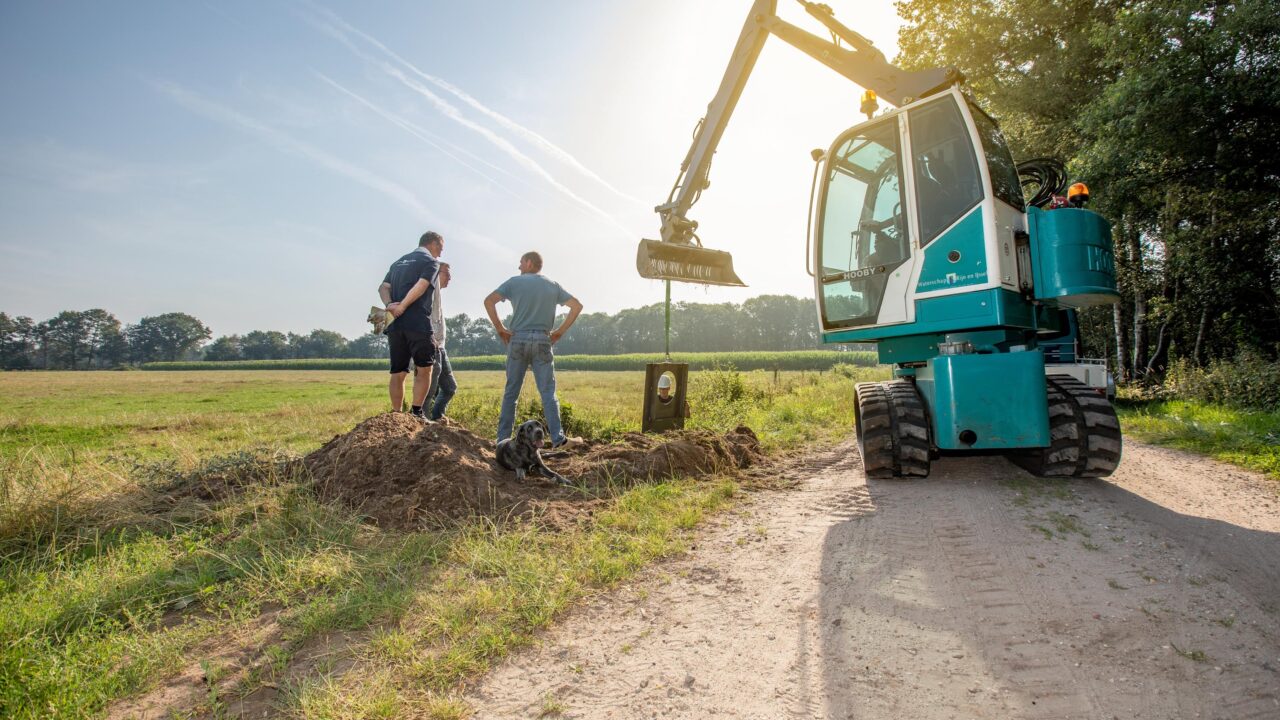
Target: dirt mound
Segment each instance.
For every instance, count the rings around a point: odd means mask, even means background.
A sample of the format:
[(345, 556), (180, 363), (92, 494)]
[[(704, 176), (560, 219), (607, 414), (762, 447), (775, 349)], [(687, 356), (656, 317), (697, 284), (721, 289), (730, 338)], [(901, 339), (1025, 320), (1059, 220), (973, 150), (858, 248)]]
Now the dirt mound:
[(571, 477), (589, 476), (600, 481), (608, 476), (634, 478), (661, 478), (684, 475), (702, 475), (750, 467), (764, 459), (757, 436), (748, 428), (743, 426), (722, 436), (708, 431), (682, 431), (656, 436), (633, 433), (626, 434), (619, 443), (591, 447), (568, 462), (563, 472)]
[(518, 483), (513, 473), (499, 467), (494, 460), (494, 445), (450, 420), (426, 425), (404, 413), (387, 413), (368, 419), (344, 435), (337, 436), (301, 461), (316, 481), (319, 494), (325, 499), (342, 502), (370, 516), (383, 527), (413, 528), (439, 520), (480, 514), (499, 517), (535, 514), (546, 521), (559, 525), (601, 504), (592, 490), (604, 483), (732, 471), (758, 463), (763, 457), (755, 434), (745, 426), (723, 436), (705, 431), (685, 431), (659, 436), (628, 434), (619, 444), (587, 444), (568, 451), (548, 453), (547, 464), (583, 487), (564, 488), (537, 477)]

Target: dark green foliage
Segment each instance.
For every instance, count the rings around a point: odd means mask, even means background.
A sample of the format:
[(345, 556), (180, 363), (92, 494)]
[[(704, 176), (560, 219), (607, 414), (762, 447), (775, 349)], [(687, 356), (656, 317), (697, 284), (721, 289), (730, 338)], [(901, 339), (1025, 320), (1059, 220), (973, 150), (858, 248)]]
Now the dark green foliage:
[(0, 369), (23, 369), (31, 366), (37, 339), (34, 321), (30, 318), (21, 316), (13, 317), (0, 311)]
[(232, 361), (242, 359), (242, 338), (236, 334), (228, 336), (221, 336), (204, 349), (204, 359), (208, 361)]
[(110, 367), (126, 360), (128, 348), (118, 320), (110, 313), (100, 308), (84, 311), (64, 311), (50, 319), (38, 324), (25, 317), (12, 318), (0, 312), (0, 367), (8, 369), (43, 368), (88, 369)]
[[(129, 359), (140, 363), (197, 359), (197, 346), (211, 334), (197, 319), (179, 312), (145, 319), (121, 333), (118, 320), (102, 310), (64, 313), (42, 324), (0, 313), (0, 369), (116, 367)], [(821, 348), (811, 300), (781, 295), (764, 295), (736, 304), (679, 303), (673, 308), (671, 347), (693, 352), (807, 350)], [(370, 332), (348, 341), (340, 333), (319, 328), (307, 334), (260, 331), (222, 336), (203, 348), (203, 360), (217, 362), (357, 358), (386, 359), (387, 337)], [(660, 350), (665, 346), (662, 304), (616, 312), (584, 314), (556, 347), (564, 354), (611, 355)], [(459, 357), (502, 355), (506, 350), (487, 319), (460, 314), (446, 319), (448, 352)], [(366, 366), (335, 364), (322, 367), (344, 368)], [(784, 366), (780, 369), (812, 369), (807, 366)]]
[(210, 330), (196, 318), (186, 314), (176, 312), (142, 318), (138, 324), (129, 326), (126, 333), (130, 350), (134, 360), (140, 362), (163, 361), (177, 361), (198, 348), (200, 344), (211, 336)]
[[(746, 300), (740, 305), (729, 303), (674, 303), (671, 316), (671, 347), (681, 351), (704, 352), (756, 350), (807, 350), (821, 347), (812, 299), (781, 295), (764, 295)], [(625, 309), (611, 315), (606, 313), (586, 313), (580, 316), (571, 330), (557, 345), (557, 350), (569, 354), (610, 355), (662, 349), (664, 345), (664, 307), (660, 302), (645, 307)], [(447, 320), (449, 351), (460, 356), (499, 354), (504, 351), (487, 319), (461, 315)]]
[(388, 342), (385, 335), (369, 332), (350, 341), (347, 345), (344, 357), (355, 358), (387, 358), (389, 353)]
[(253, 331), (241, 337), (241, 357), (246, 360), (272, 360), (289, 358), (289, 345), (287, 336), (283, 333), (276, 331)]
[(1177, 361), (1171, 368), (1166, 381), (1166, 388), (1179, 398), (1236, 408), (1280, 412), (1280, 363), (1270, 361), (1256, 352), (1244, 351), (1234, 359), (1214, 361), (1202, 369), (1184, 361)]
[(954, 65), (964, 72), (981, 103), (999, 119), (1018, 158), (1049, 154), (1067, 162), (1072, 179), (1090, 183), (1094, 208), (1113, 222), (1122, 301), (1117, 312), (1099, 308), (1081, 321), (1093, 355), (1107, 351), (1122, 377), (1158, 382), (1173, 359), (1182, 358), (1194, 365), (1229, 360), (1248, 348), (1275, 360), (1274, 339), (1280, 336), (1280, 125), (1274, 121), (1280, 114), (1280, 15), (1274, 0), (1223, 3), (1183, 0), (1156, 3), (1007, 0), (899, 0), (897, 7), (907, 23), (901, 34), (902, 62), (909, 66)]

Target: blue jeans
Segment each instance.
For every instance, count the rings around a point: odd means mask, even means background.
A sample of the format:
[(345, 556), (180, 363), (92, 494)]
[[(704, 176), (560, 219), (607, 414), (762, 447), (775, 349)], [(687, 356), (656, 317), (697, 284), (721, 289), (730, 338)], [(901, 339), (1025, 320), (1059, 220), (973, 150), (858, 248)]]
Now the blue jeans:
[(553, 443), (563, 441), (564, 435), (560, 420), (559, 404), (557, 399), (552, 347), (548, 333), (544, 331), (516, 331), (509, 344), (506, 365), (506, 385), (502, 401), (497, 435), (499, 441), (512, 437), (517, 401), (522, 388), (526, 371), (531, 367), (540, 396), (549, 434)]
[(436, 351), (435, 361), (432, 368), (432, 375), (431, 384), (424, 402), (424, 408), (434, 400), (434, 407), (429, 413), (429, 419), (438, 420), (444, 415), (448, 405), (458, 388), (445, 347), (439, 347)]

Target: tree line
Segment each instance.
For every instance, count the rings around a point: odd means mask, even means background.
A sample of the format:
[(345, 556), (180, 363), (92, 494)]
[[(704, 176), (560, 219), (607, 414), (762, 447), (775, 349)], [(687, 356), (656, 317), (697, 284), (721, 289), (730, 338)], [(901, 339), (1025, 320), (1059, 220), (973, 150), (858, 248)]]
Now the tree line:
[(901, 0), (896, 4), (906, 23), (900, 34), (900, 62), (908, 67), (953, 66), (964, 74), (979, 103), (999, 120), (1017, 158), (1051, 156), (1066, 162), (1072, 181), (1086, 181), (1094, 196), (1090, 206), (1113, 222), (1120, 303), (1084, 312), (1081, 328), (1096, 349), (1106, 349), (1122, 379), (1160, 382), (1174, 359), (1197, 367), (1250, 354), (1275, 362), (1280, 338), (1280, 151), (1280, 17), (1275, 0), (1134, 2), (1117, 0)]
[(36, 322), (31, 318), (0, 313), (0, 367), (7, 369), (43, 368), (50, 369), (98, 369), (143, 362), (186, 359), (198, 354), (201, 343), (211, 336), (210, 330), (196, 318), (183, 313), (169, 313), (143, 318), (136, 324), (124, 325), (111, 313), (101, 308), (83, 311), (64, 311), (46, 321)]
[[(125, 325), (104, 309), (82, 311), (64, 311), (44, 322), (0, 312), (0, 367), (7, 369), (101, 369), (157, 361), (200, 360), (216, 361), (333, 358), (381, 358), (387, 355), (386, 337), (371, 332), (349, 340), (337, 331), (318, 329), (305, 334), (264, 330), (213, 337), (210, 329), (195, 317), (180, 312), (142, 318), (137, 324)], [(821, 348), (812, 301), (784, 295), (764, 295), (740, 303), (676, 303), (671, 311), (671, 349), (682, 353), (746, 350), (800, 350)], [(595, 355), (661, 352), (664, 348), (664, 307), (661, 303), (614, 313), (584, 313), (557, 346), (558, 353)], [(506, 352), (487, 318), (458, 314), (446, 319), (448, 349), (453, 356), (491, 355)]]

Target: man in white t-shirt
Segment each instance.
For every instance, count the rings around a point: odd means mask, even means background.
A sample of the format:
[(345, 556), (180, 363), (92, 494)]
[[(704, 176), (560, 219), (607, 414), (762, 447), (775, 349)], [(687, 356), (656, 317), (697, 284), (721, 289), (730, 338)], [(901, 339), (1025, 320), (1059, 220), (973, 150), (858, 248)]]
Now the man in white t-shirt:
[(435, 352), (431, 380), (424, 404), (424, 411), (429, 419), (435, 421), (444, 416), (447, 407), (457, 390), (457, 385), (445, 347), (446, 337), (446, 330), (441, 298), (441, 290), (448, 286), (450, 279), (450, 265), (439, 261), (444, 245), (443, 237), (438, 237), (424, 247), (439, 264), (439, 272), (436, 282), (432, 284), (433, 301), (430, 318)]

